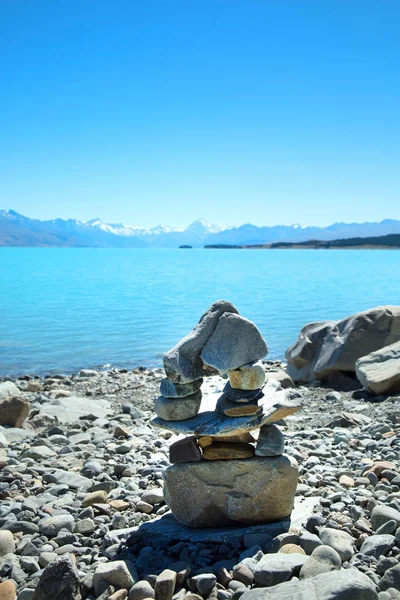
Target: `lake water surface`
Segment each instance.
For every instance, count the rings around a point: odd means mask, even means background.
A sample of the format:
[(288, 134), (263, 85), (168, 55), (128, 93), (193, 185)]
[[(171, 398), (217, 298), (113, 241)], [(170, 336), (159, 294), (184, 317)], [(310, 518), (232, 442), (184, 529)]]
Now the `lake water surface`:
[(208, 306), (218, 299), (227, 299), (234, 303), (242, 315), (255, 322), (267, 340), (270, 359), (283, 358), (286, 348), (295, 341), (301, 326), (311, 321), (342, 318), (355, 312), (385, 304), (400, 305), (400, 250), (262, 250), (94, 249), (0, 248), (0, 377), (29, 373), (71, 372), (85, 367), (161, 365), (161, 355), (191, 329)]

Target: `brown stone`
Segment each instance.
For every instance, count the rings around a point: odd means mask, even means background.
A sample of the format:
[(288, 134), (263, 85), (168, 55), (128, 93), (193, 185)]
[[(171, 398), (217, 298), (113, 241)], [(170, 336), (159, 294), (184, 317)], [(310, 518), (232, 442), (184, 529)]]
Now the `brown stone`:
[(128, 594), (127, 590), (123, 589), (120, 589), (115, 592), (108, 597), (108, 600), (124, 600), (127, 598)]
[(372, 472), (378, 477), (380, 477), (381, 473), (385, 470), (392, 470), (396, 471), (398, 470), (395, 464), (388, 461), (377, 461), (371, 466), (367, 467), (364, 471), (362, 475), (365, 476), (369, 473)]
[(339, 482), (341, 486), (349, 488), (354, 487), (355, 483), (353, 478), (346, 475), (342, 475), (341, 477), (340, 475)]
[(296, 544), (290, 543), (284, 545), (280, 548), (279, 553), (284, 554), (301, 554), (306, 555), (306, 553), (303, 548)]
[(212, 442), (216, 442), (239, 443), (255, 443), (256, 441), (252, 434), (248, 432), (246, 432), (241, 434), (230, 436), (224, 436), (214, 437), (212, 438)]
[(204, 448), (211, 445), (213, 441), (213, 438), (210, 436), (203, 436), (199, 438), (198, 439), (198, 445), (202, 448)]
[(215, 442), (210, 446), (206, 447), (203, 452), (203, 459), (211, 461), (222, 460), (245, 459), (252, 458), (254, 455), (254, 447), (249, 444), (239, 443), (235, 443)]
[(228, 373), (231, 387), (235, 389), (248, 390), (256, 390), (262, 388), (265, 382), (265, 373), (263, 369), (260, 365), (255, 365), (251, 366), (244, 366), (239, 369), (230, 371)]
[(107, 494), (105, 491), (99, 490), (94, 492), (88, 493), (85, 497), (82, 502), (82, 507), (87, 507), (91, 506), (95, 504), (99, 504), (106, 503), (107, 501)]
[[(190, 527), (209, 527), (231, 525), (242, 523), (251, 525), (272, 522), (288, 517), (292, 511), (298, 476), (297, 463), (293, 458), (283, 455), (279, 457), (267, 458), (254, 457), (246, 460), (212, 461), (204, 460), (200, 462), (173, 465), (167, 468), (164, 474), (165, 485), (164, 489), (166, 502), (179, 522)], [(188, 490), (190, 490), (190, 501), (188, 501)]]
[(190, 436), (171, 445), (170, 447), (169, 454), (170, 462), (173, 464), (178, 463), (193, 462), (197, 462), (201, 460), (201, 452), (197, 440), (194, 436)]
[(121, 437), (128, 438), (131, 436), (132, 436), (132, 432), (127, 428), (120, 425), (117, 425), (114, 431), (114, 437), (117, 438)]
[(108, 502), (109, 506), (116, 510), (121, 512), (130, 508), (130, 503), (124, 500), (120, 499), (115, 499)]
[(216, 410), (227, 416), (232, 417), (236, 417), (256, 415), (262, 411), (262, 406), (258, 404), (257, 400), (246, 403), (241, 403), (233, 402), (227, 399), (223, 394), (217, 401)]
[(15, 600), (16, 596), (16, 589), (15, 585), (12, 581), (8, 580), (1, 583), (0, 584), (0, 600)]
[(30, 411), (30, 405), (28, 401), (21, 397), (14, 396), (10, 397), (0, 398), (0, 425), (14, 427), (18, 428), (22, 426), (23, 423), (28, 416)]

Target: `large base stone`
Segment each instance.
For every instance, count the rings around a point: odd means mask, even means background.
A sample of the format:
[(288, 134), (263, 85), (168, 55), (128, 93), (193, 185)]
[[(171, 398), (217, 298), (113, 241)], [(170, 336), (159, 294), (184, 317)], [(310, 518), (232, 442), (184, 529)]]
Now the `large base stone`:
[(204, 461), (196, 463), (175, 464), (166, 469), (164, 476), (165, 484), (164, 491), (165, 499), (177, 520), (184, 525), (195, 528), (224, 526), (239, 523), (250, 525), (277, 521), (288, 517), (292, 511), (298, 476), (297, 462), (286, 454), (278, 457), (268, 458), (255, 457), (250, 459), (241, 459), (226, 461)]

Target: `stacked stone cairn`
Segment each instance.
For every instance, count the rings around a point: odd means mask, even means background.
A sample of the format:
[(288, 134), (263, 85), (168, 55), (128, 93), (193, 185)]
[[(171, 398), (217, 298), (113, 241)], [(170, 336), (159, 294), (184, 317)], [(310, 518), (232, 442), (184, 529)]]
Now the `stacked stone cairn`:
[[(164, 497), (176, 519), (181, 523), (190, 527), (209, 527), (242, 524), (251, 525), (277, 521), (288, 517), (292, 511), (298, 476), (296, 461), (283, 453), (284, 447), (283, 435), (275, 423), (302, 408), (300, 394), (293, 390), (276, 390), (276, 386), (265, 385), (265, 371), (259, 361), (265, 357), (268, 351), (266, 343), (255, 325), (241, 316), (231, 303), (222, 300), (215, 303), (204, 313), (196, 327), (164, 356), (165, 377), (160, 384), (160, 396), (155, 403), (155, 411), (158, 416), (152, 422), (154, 426), (189, 436), (170, 445), (170, 465), (165, 472)], [(228, 376), (228, 380), (214, 410), (204, 410), (207, 398), (202, 398), (203, 377), (211, 375)], [(259, 430), (258, 441), (251, 433)]]

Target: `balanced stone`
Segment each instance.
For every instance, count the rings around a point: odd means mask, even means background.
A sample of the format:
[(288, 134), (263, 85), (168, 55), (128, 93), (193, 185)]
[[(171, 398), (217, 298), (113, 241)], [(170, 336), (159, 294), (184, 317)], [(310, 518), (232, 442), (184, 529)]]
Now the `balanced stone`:
[(215, 303), (204, 313), (196, 327), (170, 350), (163, 357), (164, 368), (168, 378), (175, 383), (190, 383), (206, 375), (216, 374), (217, 370), (209, 366), (205, 365), (200, 357), (202, 350), (217, 326), (220, 317), (226, 313), (238, 313), (237, 309), (229, 302), (222, 300)]
[(203, 457), (206, 460), (222, 460), (245, 459), (250, 458), (254, 456), (254, 448), (251, 444), (241, 443), (236, 443), (216, 442), (204, 448)]
[(211, 445), (214, 441), (216, 442), (239, 443), (255, 443), (255, 439), (250, 433), (246, 432), (241, 434), (229, 436), (221, 436), (214, 438), (210, 436), (204, 436), (197, 439), (198, 443), (201, 448), (204, 448)]
[(205, 365), (221, 373), (226, 373), (249, 363), (254, 362), (265, 357), (268, 352), (266, 343), (255, 325), (250, 321), (237, 314), (225, 312), (219, 319), (216, 328), (201, 351), (200, 357)]
[[(273, 394), (271, 397), (266, 397), (262, 399), (262, 412), (252, 416), (238, 417), (228, 417), (216, 411), (207, 411), (199, 414), (193, 418), (182, 421), (171, 422), (159, 417), (152, 420), (152, 424), (156, 427), (169, 430), (178, 434), (193, 434), (198, 437), (205, 436), (217, 437), (241, 434), (258, 428), (265, 424), (275, 422), (295, 413), (302, 408), (302, 403), (300, 393), (290, 390), (283, 390)], [(170, 401), (179, 403), (180, 400)]]
[(169, 455), (171, 464), (186, 462), (196, 462), (200, 461), (202, 456), (199, 446), (195, 437), (191, 436), (176, 442), (170, 446), (170, 453)]
[(261, 428), (255, 452), (256, 456), (278, 456), (284, 453), (284, 437), (277, 425), (272, 424), (270, 425), (265, 425)]
[(155, 411), (158, 416), (167, 421), (183, 421), (192, 418), (196, 416), (200, 408), (202, 395), (201, 390), (200, 390), (195, 393), (185, 398), (168, 399), (162, 396), (158, 397), (155, 403)]
[(256, 390), (263, 387), (265, 380), (265, 373), (263, 368), (259, 365), (247, 365), (231, 371), (228, 373), (231, 386), (235, 389), (248, 390)]
[(200, 389), (203, 382), (202, 378), (192, 382), (187, 383), (179, 384), (173, 382), (167, 378), (165, 378), (161, 381), (160, 388), (160, 394), (167, 398), (183, 398), (189, 396), (193, 394)]
[(257, 400), (245, 403), (241, 403), (233, 402), (227, 399), (223, 394), (217, 401), (216, 410), (222, 413), (227, 416), (233, 417), (237, 417), (257, 414), (262, 411), (262, 406), (258, 404)]
[(298, 474), (296, 461), (286, 455), (275, 458), (254, 458), (245, 460), (209, 461), (171, 465), (164, 473), (165, 485), (164, 489), (166, 502), (179, 522), (190, 527), (208, 527), (230, 525), (237, 523), (252, 524), (272, 522), (285, 518), (291, 513), (293, 506)]
[(224, 386), (223, 393), (230, 401), (244, 403), (259, 399), (263, 397), (263, 393), (261, 389), (251, 390), (244, 390), (236, 389), (231, 386), (230, 381)]

